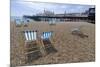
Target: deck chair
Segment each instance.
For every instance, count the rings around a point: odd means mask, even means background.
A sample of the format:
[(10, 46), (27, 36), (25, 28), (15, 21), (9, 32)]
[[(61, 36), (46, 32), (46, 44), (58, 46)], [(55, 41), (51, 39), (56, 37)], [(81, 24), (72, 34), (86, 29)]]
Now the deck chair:
[(50, 24), (48, 25), (56, 25), (56, 20), (54, 19), (50, 19), (48, 23)]
[(15, 20), (16, 26), (17, 27), (21, 27), (22, 23), (21, 19), (17, 19)]
[(47, 54), (54, 52), (58, 52), (57, 51), (52, 44), (51, 40), (50, 40), (52, 36), (52, 33), (54, 32), (43, 32), (42, 36), (41, 37), (42, 41), (44, 45), (45, 50)]
[(23, 25), (24, 27), (28, 27), (28, 22), (27, 21), (23, 21)]
[(32, 62), (32, 61), (37, 59), (41, 57), (42, 55), (39, 48), (37, 38), (37, 31), (24, 31), (25, 39), (25, 53), (26, 59), (26, 63), (28, 63)]
[(27, 18), (23, 18), (23, 26), (26, 27), (28, 26), (29, 20)]

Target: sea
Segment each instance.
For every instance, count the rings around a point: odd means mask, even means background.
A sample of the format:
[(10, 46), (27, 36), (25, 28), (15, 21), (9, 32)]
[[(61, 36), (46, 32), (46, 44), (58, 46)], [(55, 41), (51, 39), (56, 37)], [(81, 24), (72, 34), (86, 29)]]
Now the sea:
[(22, 17), (20, 16), (10, 16), (10, 20), (13, 21), (17, 19), (22, 19)]

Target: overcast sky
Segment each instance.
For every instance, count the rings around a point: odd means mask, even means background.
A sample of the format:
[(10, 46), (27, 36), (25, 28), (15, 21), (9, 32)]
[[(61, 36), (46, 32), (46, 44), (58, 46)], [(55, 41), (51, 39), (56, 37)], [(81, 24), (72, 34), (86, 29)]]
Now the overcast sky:
[(23, 0), (11, 0), (11, 16), (17, 16), (30, 15), (34, 15), (34, 14), (43, 12), (44, 8), (45, 10), (54, 11), (56, 13), (64, 13), (66, 10), (66, 13), (80, 13), (86, 11), (84, 10), (88, 10), (88, 8), (93, 7), (95, 6), (91, 5), (85, 5), (71, 4), (62, 4), (52, 3), (48, 3), (34, 2)]

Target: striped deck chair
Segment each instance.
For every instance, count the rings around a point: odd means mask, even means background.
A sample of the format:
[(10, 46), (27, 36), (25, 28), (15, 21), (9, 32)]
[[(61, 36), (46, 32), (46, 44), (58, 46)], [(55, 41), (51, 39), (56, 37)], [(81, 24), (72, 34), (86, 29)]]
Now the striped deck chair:
[(48, 54), (53, 52), (57, 52), (57, 51), (52, 44), (50, 38), (52, 37), (52, 33), (54, 32), (43, 32), (42, 36), (41, 37), (42, 41), (44, 45), (45, 50), (47, 53)]
[(56, 25), (56, 19), (50, 19), (48, 23), (50, 24), (48, 25)]
[(26, 18), (23, 18), (23, 23), (24, 27), (27, 27), (29, 22), (30, 21)]
[(28, 63), (32, 62), (32, 61), (37, 59), (41, 57), (42, 55), (39, 48), (37, 40), (37, 31), (24, 31), (25, 39), (25, 48), (26, 62)]
[(16, 19), (15, 22), (17, 27), (19, 27), (23, 24), (22, 23), (21, 19)]

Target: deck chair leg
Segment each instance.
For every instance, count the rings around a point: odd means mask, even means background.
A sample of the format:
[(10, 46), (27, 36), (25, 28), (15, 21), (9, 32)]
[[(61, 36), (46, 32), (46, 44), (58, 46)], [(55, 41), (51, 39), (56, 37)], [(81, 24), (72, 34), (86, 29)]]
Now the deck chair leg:
[(41, 42), (38, 42), (40, 46), (40, 50), (43, 56), (46, 56), (46, 53), (44, 45), (42, 40), (39, 41)]

